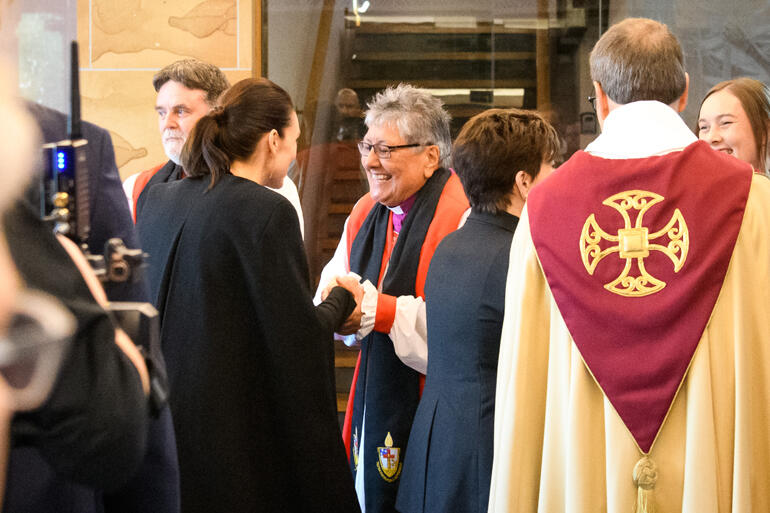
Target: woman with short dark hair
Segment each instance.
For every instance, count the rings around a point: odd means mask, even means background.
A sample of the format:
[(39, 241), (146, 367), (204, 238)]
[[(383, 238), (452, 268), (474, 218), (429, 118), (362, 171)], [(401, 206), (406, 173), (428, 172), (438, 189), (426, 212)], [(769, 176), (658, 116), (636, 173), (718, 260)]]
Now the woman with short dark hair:
[(486, 512), (492, 466), (495, 394), (498, 351), (502, 326), (506, 279), (511, 242), (524, 203), (531, 188), (553, 170), (553, 160), (561, 145), (556, 132), (538, 113), (511, 109), (491, 109), (471, 118), (462, 129), (454, 144), (453, 163), (472, 208), (466, 224), (444, 238), (432, 259), (426, 282), (428, 361), (425, 387), (412, 427), (396, 507), (402, 513), (425, 512)]
[(198, 121), (181, 154), (188, 178), (151, 187), (137, 224), (144, 250), (149, 253), (151, 291), (161, 316), (161, 343), (166, 358), (179, 455), (182, 512), (354, 511), (358, 509), (339, 431), (328, 363), (332, 331), (339, 327), (356, 305), (350, 293), (336, 286), (316, 311), (310, 293), (308, 271), (296, 213), (288, 201), (266, 187), (279, 187), (295, 154), (300, 128), (289, 94), (267, 79), (245, 79), (226, 91), (215, 108)]

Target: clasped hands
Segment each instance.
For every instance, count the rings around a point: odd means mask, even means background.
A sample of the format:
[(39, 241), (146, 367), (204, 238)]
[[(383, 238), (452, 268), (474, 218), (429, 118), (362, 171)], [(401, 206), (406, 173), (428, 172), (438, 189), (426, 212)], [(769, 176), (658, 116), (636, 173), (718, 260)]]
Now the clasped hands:
[(321, 299), (324, 301), (332, 289), (336, 286), (342, 287), (349, 291), (353, 296), (356, 303), (356, 307), (337, 331), (341, 335), (349, 335), (354, 334), (359, 330), (362, 316), (362, 304), (364, 293), (364, 289), (356, 276), (350, 275), (345, 276), (335, 276), (326, 286), (322, 292)]

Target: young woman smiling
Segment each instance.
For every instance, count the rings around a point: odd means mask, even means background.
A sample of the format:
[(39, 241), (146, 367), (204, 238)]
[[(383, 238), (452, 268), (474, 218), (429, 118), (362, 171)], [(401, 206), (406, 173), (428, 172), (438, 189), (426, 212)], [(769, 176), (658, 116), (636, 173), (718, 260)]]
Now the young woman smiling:
[(709, 91), (702, 102), (696, 132), (700, 139), (706, 141), (715, 149), (730, 154), (752, 165), (757, 172), (768, 174), (768, 141), (770, 137), (770, 101), (767, 86), (758, 80), (744, 77), (718, 83)]

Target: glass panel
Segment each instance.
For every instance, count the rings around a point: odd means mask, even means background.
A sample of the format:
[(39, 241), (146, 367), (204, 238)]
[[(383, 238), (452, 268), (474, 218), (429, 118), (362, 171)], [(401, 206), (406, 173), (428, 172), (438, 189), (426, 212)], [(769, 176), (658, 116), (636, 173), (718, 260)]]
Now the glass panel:
[(766, 1), (742, 1), (729, 4), (719, 0), (706, 0), (695, 3), (684, 0), (626, 0), (621, 2), (612, 1), (609, 13), (610, 22), (614, 23), (628, 17), (648, 17), (666, 23), (679, 40), (685, 53), (685, 66), (690, 78), (689, 104), (682, 116), (689, 125), (694, 127), (701, 101), (711, 87), (722, 81), (743, 76), (752, 77), (770, 85), (770, 34), (767, 21), (770, 17), (770, 4)]
[(354, 143), (366, 132), (360, 117), (367, 101), (385, 86), (405, 81), (429, 89), (444, 101), (452, 117), (453, 137), (471, 116), (490, 107), (537, 108), (547, 113), (563, 135), (563, 158), (586, 144), (597, 126), (585, 98), (590, 94), (586, 55), (598, 36), (600, 7), (597, 2), (522, 0), (514, 2), (474, 2), (435, 0), (405, 3), (395, 0), (370, 0), (366, 2), (328, 0), (310, 5), (296, 1), (282, 2), (268, 1), (268, 77), (287, 89), (295, 101), (303, 130), (297, 162), (289, 175), (297, 182), (305, 214), (305, 239), (312, 277), (316, 281), (324, 264), (330, 259), (342, 232), (343, 222), (355, 202), (368, 188)]
[(9, 58), (17, 64), (20, 92), (26, 98), (63, 111), (67, 112), (69, 107), (69, 42), (77, 38), (76, 27), (77, 22), (76, 9), (76, 0), (64, 0), (57, 2), (51, 2), (47, 0), (26, 0), (22, 2), (3, 2), (0, 28), (2, 42)]
[(335, 248), (345, 217), (357, 198), (367, 188), (353, 143), (363, 129), (355, 103), (363, 109), (370, 96), (387, 85), (403, 81), (431, 89), (443, 99), (453, 117), (453, 136), (471, 115), (491, 107), (537, 108), (548, 116), (562, 137), (561, 160), (587, 145), (599, 133), (596, 118), (586, 98), (593, 93), (587, 58), (593, 45), (608, 25), (630, 16), (650, 17), (668, 24), (681, 41), (690, 78), (690, 102), (682, 117), (693, 127), (702, 96), (714, 83), (743, 74), (767, 82), (770, 75), (770, 36), (763, 21), (770, 15), (770, 5), (765, 2), (740, 2), (734, 6), (714, 0), (699, 3), (696, 10), (685, 0), (529, 0), (501, 1), (425, 0), (406, 2), (398, 0), (327, 0), (314, 2), (265, 0), (267, 16), (267, 76), (288, 90), (297, 105), (303, 131), (298, 160), (290, 174), (299, 187), (305, 215), (306, 243), (312, 277), (316, 279)]
[[(453, 118), (453, 137), (468, 118), (489, 107), (520, 107), (545, 112), (562, 138), (561, 161), (594, 140), (600, 128), (587, 97), (594, 93), (589, 71), (589, 54), (596, 41), (609, 25), (630, 16), (650, 17), (668, 24), (682, 43), (690, 79), (690, 103), (682, 117), (693, 127), (702, 96), (717, 82), (745, 74), (769, 83), (770, 74), (770, 34), (767, 30), (770, 3), (747, 1), (735, 5), (713, 0), (693, 4), (684, 0), (506, 0), (412, 0), (329, 0), (310, 2), (295, 0), (264, 0), (263, 7), (267, 15), (267, 76), (288, 90), (299, 112), (303, 131), (297, 161), (290, 174), (299, 187), (305, 219), (305, 239), (313, 285), (335, 250), (348, 212), (368, 188), (354, 143), (363, 133), (361, 113), (370, 97), (384, 86), (402, 81), (430, 89), (445, 102)], [(338, 403), (343, 410), (355, 358), (338, 347)]]

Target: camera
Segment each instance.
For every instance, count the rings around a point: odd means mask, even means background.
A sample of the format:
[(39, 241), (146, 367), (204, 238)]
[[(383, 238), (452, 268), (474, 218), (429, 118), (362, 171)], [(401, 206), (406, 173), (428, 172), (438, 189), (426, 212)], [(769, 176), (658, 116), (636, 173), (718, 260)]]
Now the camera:
[[(77, 43), (73, 41), (71, 47), (71, 109), (68, 119), (68, 139), (42, 145), (43, 165), (39, 187), (39, 201), (40, 217), (49, 224), (55, 234), (68, 237), (80, 247), (94, 272), (102, 283), (138, 282), (141, 278), (141, 272), (147, 255), (140, 249), (128, 249), (122, 239), (112, 238), (105, 243), (103, 254), (94, 256), (89, 250), (91, 196), (88, 163), (86, 157), (87, 140), (83, 138), (80, 115), (79, 73)], [(165, 372), (162, 365), (155, 363), (163, 361), (159, 353), (159, 318), (157, 310), (150, 303), (128, 302), (112, 302), (108, 309), (115, 324), (121, 327), (135, 343), (142, 353), (150, 375), (150, 409), (156, 415), (166, 402), (168, 393)]]
[(69, 237), (82, 249), (98, 278), (103, 282), (119, 283), (139, 280), (146, 255), (139, 249), (129, 249), (121, 239), (113, 238), (106, 241), (103, 255), (94, 255), (89, 252), (86, 245), (90, 234), (90, 197), (88, 171), (85, 153), (85, 147), (89, 142), (72, 134), (71, 139), (43, 145), (43, 171), (40, 184), (40, 214), (43, 220), (51, 224), (53, 232)]

